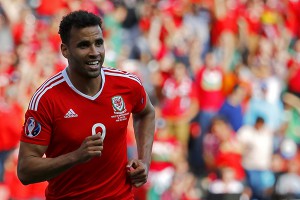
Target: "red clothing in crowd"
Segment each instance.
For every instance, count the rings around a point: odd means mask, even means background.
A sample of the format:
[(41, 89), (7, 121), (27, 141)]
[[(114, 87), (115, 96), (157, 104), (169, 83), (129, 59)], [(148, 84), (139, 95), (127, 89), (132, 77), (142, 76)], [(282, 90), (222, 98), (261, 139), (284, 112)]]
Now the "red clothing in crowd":
[(203, 110), (214, 111), (218, 111), (222, 104), (224, 100), (223, 86), (224, 74), (221, 68), (220, 67), (216, 67), (213, 69), (209, 69), (205, 67), (202, 67), (198, 72), (196, 75), (195, 80), (198, 88), (199, 94), (198, 96), (200, 109)]
[(57, 13), (57, 11), (61, 10), (61, 9), (66, 7), (66, 1), (62, 0), (50, 0), (52, 1), (46, 0), (41, 0), (40, 3), (40, 4), (36, 10), (39, 15), (46, 16), (52, 16)]
[(174, 164), (172, 160), (172, 154), (174, 154), (176, 150), (179, 146), (179, 143), (177, 139), (171, 135), (167, 137), (163, 138), (161, 138), (156, 134), (160, 134), (159, 130), (155, 135), (153, 146), (153, 154), (152, 161), (150, 166), (150, 170), (153, 171), (162, 171), (162, 170), (167, 168), (168, 167), (174, 167)]
[(233, 34), (237, 34), (238, 32), (238, 19), (239, 19), (242, 7), (237, 1), (235, 7), (231, 9), (227, 9), (226, 12), (225, 16), (221, 17), (216, 17), (214, 21), (213, 22), (211, 34), (212, 43), (215, 44), (217, 44), (220, 36), (225, 32), (229, 32)]
[(167, 118), (180, 117), (187, 112), (187, 111), (191, 105), (193, 99), (197, 99), (197, 93), (195, 86), (190, 78), (186, 77), (181, 82), (177, 82), (174, 78), (170, 77), (164, 83), (163, 88), (163, 92), (164, 98), (162, 106), (162, 116), (166, 117)]
[(242, 15), (241, 17), (243, 17), (247, 25), (247, 30), (249, 35), (259, 35), (261, 33), (262, 29), (261, 19), (260, 18), (261, 16), (257, 14), (252, 12), (249, 10), (245, 10)]
[(285, 12), (286, 28), (290, 31), (294, 38), (295, 37), (300, 37), (300, 29), (299, 31), (300, 23), (300, 0), (288, 0), (287, 7), (287, 11)]
[(205, 135), (204, 146), (204, 153), (206, 157), (208, 157), (207, 165), (209, 169), (220, 169), (223, 167), (228, 167), (234, 170), (236, 179), (241, 180), (245, 179), (245, 172), (242, 165), (242, 156), (241, 152), (238, 151), (238, 143), (233, 132), (231, 136), (229, 137), (227, 141), (221, 141), (216, 137), (214, 133), (209, 133)]
[(17, 147), (18, 143), (19, 143), (20, 133), (22, 125), (23, 119), (22, 121), (23, 116), (23, 112), (21, 107), (19, 104), (15, 103), (10, 105), (4, 104), (6, 105), (0, 105), (0, 151), (6, 150), (10, 150)]
[(245, 172), (242, 166), (242, 155), (238, 153), (234, 152), (225, 152), (219, 151), (215, 157), (216, 167), (220, 169), (220, 168), (225, 167), (229, 167), (233, 169), (235, 173), (235, 178), (239, 180), (244, 180), (245, 178)]
[(287, 82), (288, 89), (292, 92), (294, 92), (300, 94), (300, 63), (292, 59), (288, 61), (288, 66), (289, 74)]

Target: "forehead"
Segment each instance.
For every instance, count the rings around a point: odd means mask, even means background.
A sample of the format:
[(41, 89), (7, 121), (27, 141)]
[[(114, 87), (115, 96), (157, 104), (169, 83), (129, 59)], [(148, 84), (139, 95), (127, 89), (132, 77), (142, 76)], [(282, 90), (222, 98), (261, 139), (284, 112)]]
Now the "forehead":
[(92, 41), (96, 39), (103, 38), (103, 34), (101, 28), (98, 26), (90, 26), (88, 27), (82, 28), (78, 28), (72, 27), (70, 34), (70, 43), (77, 43), (77, 42), (85, 40)]

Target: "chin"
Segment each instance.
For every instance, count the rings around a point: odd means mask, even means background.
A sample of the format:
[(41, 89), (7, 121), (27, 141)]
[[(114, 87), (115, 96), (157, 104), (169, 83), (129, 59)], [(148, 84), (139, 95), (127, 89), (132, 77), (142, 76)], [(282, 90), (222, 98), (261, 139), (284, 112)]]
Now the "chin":
[(88, 72), (87, 76), (90, 78), (95, 78), (99, 77), (101, 73), (100, 74), (100, 70), (97, 71), (89, 72)]

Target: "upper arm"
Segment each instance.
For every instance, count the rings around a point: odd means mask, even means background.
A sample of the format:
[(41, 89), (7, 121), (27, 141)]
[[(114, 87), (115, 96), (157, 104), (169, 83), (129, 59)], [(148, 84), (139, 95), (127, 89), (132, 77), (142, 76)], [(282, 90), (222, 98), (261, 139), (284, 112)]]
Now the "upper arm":
[(38, 145), (36, 144), (32, 144), (24, 142), (20, 142), (20, 145), (18, 159), (17, 170), (18, 176), (20, 180), (27, 180), (24, 177), (25, 174), (28, 174), (28, 169), (33, 169), (36, 164), (36, 162), (32, 162), (34, 158), (42, 158), (45, 152), (46, 152), (47, 146)]
[(154, 108), (146, 92), (146, 104), (144, 108), (141, 112), (135, 113), (133, 115), (134, 118), (140, 116), (146, 115), (149, 114), (154, 113)]
[(21, 161), (29, 157), (43, 157), (47, 149), (47, 146), (32, 144), (24, 142), (20, 142), (19, 155), (18, 160)]

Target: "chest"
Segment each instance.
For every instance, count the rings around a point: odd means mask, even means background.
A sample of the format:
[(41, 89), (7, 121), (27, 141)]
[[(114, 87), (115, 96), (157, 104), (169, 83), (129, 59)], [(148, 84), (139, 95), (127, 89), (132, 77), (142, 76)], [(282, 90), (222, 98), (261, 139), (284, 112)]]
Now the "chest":
[(65, 141), (69, 141), (75, 144), (79, 145), (86, 137), (94, 134), (101, 133), (102, 137), (105, 141), (113, 141), (122, 140), (126, 137), (126, 133), (128, 122), (133, 105), (132, 106), (131, 95), (127, 92), (122, 91), (108, 92), (103, 92), (95, 99), (90, 99), (79, 95), (71, 91), (67, 91), (56, 100), (53, 113), (53, 118), (54, 120), (52, 126), (52, 140), (56, 143), (64, 143)]

